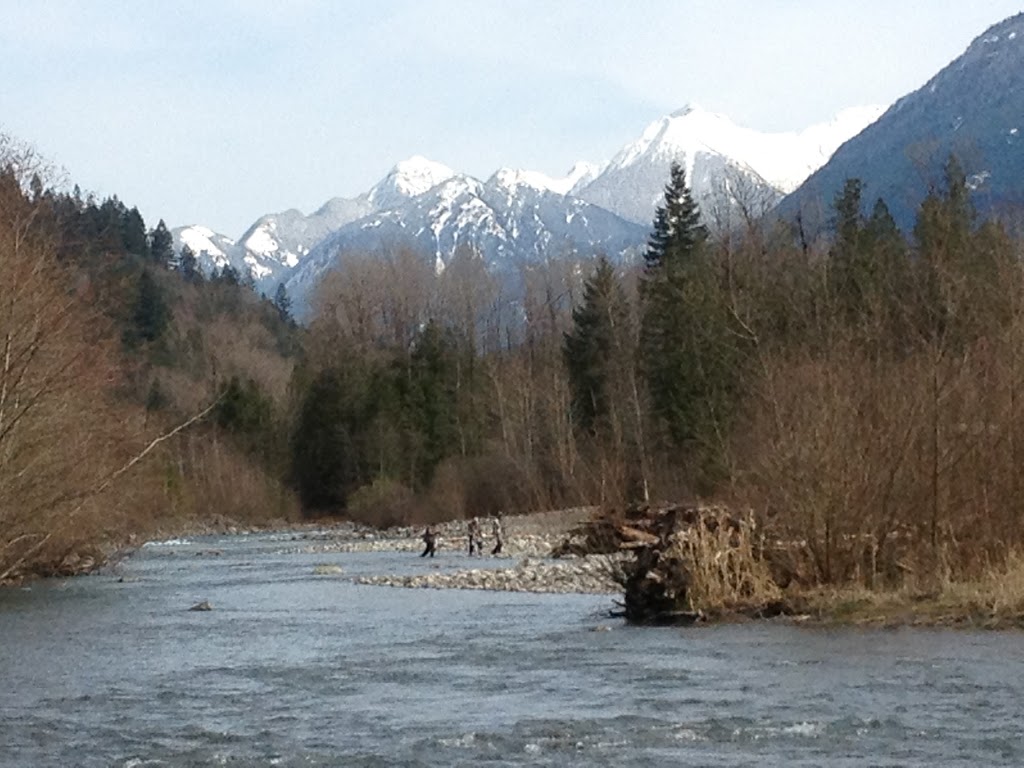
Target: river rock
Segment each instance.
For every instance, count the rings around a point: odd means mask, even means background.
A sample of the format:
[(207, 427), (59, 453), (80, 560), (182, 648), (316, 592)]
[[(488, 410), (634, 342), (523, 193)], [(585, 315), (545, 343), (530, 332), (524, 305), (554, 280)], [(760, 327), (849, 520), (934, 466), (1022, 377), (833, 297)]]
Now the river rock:
[(361, 584), (411, 588), (460, 589), (552, 593), (586, 593), (609, 594), (621, 592), (618, 576), (621, 558), (614, 556), (595, 556), (556, 562), (527, 557), (511, 568), (475, 568), (426, 574), (367, 576), (359, 577), (356, 581)]
[(319, 564), (314, 567), (313, 572), (316, 575), (338, 575), (343, 573), (343, 569), (339, 566), (335, 564)]

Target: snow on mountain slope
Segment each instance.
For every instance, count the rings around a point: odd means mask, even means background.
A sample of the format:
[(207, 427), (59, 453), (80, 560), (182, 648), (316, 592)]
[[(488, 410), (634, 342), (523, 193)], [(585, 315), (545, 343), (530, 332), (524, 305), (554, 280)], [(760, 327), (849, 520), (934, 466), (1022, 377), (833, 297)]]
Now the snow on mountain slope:
[(600, 165), (583, 161), (577, 161), (567, 175), (560, 177), (552, 177), (540, 172), (507, 168), (502, 168), (495, 172), (487, 183), (512, 189), (520, 185), (530, 187), (536, 190), (553, 192), (564, 195), (569, 194), (575, 188), (590, 182), (596, 177), (600, 170)]
[(397, 164), (383, 180), (379, 182), (367, 193), (366, 198), (372, 210), (382, 210), (394, 207), (411, 198), (421, 194), (455, 175), (453, 170), (444, 165), (427, 159), (421, 156), (415, 156)]
[(182, 245), (186, 245), (198, 256), (204, 253), (212, 262), (216, 262), (220, 266), (228, 262), (228, 253), (235, 249), (235, 241), (225, 236), (214, 232), (206, 226), (194, 225), (176, 230), (175, 236), (176, 242), (176, 251), (180, 251)]
[(844, 112), (831, 122), (798, 133), (764, 134), (734, 125), (727, 117), (690, 106), (649, 125), (637, 140), (622, 148), (605, 167), (578, 161), (566, 176), (557, 178), (535, 171), (501, 168), (484, 183), (419, 155), (400, 162), (367, 192), (353, 199), (334, 198), (308, 216), (294, 209), (260, 217), (236, 242), (201, 227), (184, 228), (175, 235), (195, 250), (207, 272), (229, 263), (244, 274), (252, 274), (260, 290), (269, 293), (283, 280), (297, 294), (308, 293), (320, 274), (336, 262), (338, 253), (354, 250), (372, 252), (397, 242), (416, 245), (442, 270), (456, 248), (465, 244), (477, 250), (496, 269), (569, 249), (615, 255), (642, 247), (673, 160), (685, 162), (691, 187), (709, 219), (723, 214), (719, 202), (724, 196), (730, 205), (742, 195), (756, 197), (764, 210), (828, 159), (838, 145), (872, 119), (880, 110), (868, 107)]
[(829, 123), (810, 127), (800, 132), (764, 133), (738, 126), (724, 116), (690, 105), (649, 125), (638, 139), (622, 148), (595, 179), (576, 190), (580, 197), (638, 223), (650, 223), (656, 203), (661, 199), (671, 161), (684, 163), (688, 181), (698, 202), (707, 208), (720, 192), (722, 175), (742, 173), (750, 184), (763, 188), (762, 192), (776, 197), (795, 188), (812, 172), (826, 162), (838, 146), (862, 129), (882, 112), (882, 107), (869, 107), (846, 110)]
[(636, 251), (645, 240), (647, 230), (587, 202), (546, 188), (546, 179), (511, 171), (499, 171), (485, 183), (466, 175), (454, 175), (396, 207), (376, 213), (346, 225), (313, 249), (293, 273), (287, 284), (289, 293), (300, 306), (307, 298), (324, 272), (341, 262), (348, 253), (373, 253), (387, 248), (410, 247), (431, 260), (438, 271), (443, 271), (454, 254), (462, 247), (472, 248), (496, 274), (514, 278), (519, 267), (558, 254), (592, 255), (600, 252), (616, 258)]
[(275, 214), (270, 214), (259, 218), (239, 240), (240, 245), (246, 252), (246, 262), (257, 269), (280, 273), (282, 269), (289, 269), (297, 265), (299, 261), (311, 248), (338, 228), (371, 212), (372, 208), (364, 198), (353, 199), (335, 198), (325, 204), (314, 213), (307, 216), (294, 209)]

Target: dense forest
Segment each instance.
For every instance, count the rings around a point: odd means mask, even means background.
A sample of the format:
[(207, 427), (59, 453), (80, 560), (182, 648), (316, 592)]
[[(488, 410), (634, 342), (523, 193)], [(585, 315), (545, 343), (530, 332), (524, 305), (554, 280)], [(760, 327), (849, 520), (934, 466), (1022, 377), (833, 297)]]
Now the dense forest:
[(721, 503), (753, 519), (773, 538), (799, 543), (793, 573), (808, 583), (894, 584), (911, 574), (963, 578), (1015, 556), (1024, 536), (1020, 470), (1024, 428), (1016, 389), (1024, 332), (1024, 285), (1020, 246), (1009, 221), (977, 221), (962, 168), (953, 157), (921, 206), (913, 233), (900, 233), (882, 200), (867, 202), (862, 183), (850, 179), (833, 204), (834, 226), (829, 238), (811, 240), (799, 225), (750, 216), (738, 227), (708, 233), (679, 166), (671, 166), (643, 261), (632, 265), (559, 256), (518, 267), (514, 280), (490, 274), (473, 251), (457, 253), (443, 272), (410, 250), (348, 255), (317, 289), (307, 326), (294, 323), (286, 291), (259, 298), (246, 277), (229, 268), (204, 276), (190, 252), (175, 255), (164, 223), (148, 231), (139, 212), (114, 198), (103, 201), (46, 188), (22, 156), (6, 162), (0, 190), (0, 580), (24, 573), (58, 573), (136, 536), (228, 521), (244, 524), (333, 514), (380, 525), (592, 504), (610, 508), (643, 499), (694, 498)]

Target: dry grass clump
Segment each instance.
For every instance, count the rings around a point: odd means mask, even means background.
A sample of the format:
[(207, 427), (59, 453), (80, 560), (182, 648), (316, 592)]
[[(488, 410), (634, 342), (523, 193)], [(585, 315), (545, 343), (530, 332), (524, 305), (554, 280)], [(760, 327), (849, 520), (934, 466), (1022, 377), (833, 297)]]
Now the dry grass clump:
[(990, 622), (1024, 624), (1024, 553), (1015, 550), (1010, 552), (1005, 561), (1000, 566), (987, 569), (979, 578), (969, 581), (951, 582), (944, 584), (936, 599), (938, 606), (953, 609), (959, 608), (964, 615)]
[(900, 587), (888, 590), (871, 589), (861, 586), (849, 586), (808, 590), (790, 597), (793, 606), (821, 621), (846, 623), (888, 625), (937, 625), (999, 628), (1024, 625), (1024, 553), (1014, 550), (999, 564), (986, 567), (974, 578), (932, 580), (926, 584), (908, 580)]
[(691, 611), (708, 615), (718, 615), (759, 609), (779, 601), (783, 593), (772, 577), (768, 565), (760, 555), (761, 548), (756, 540), (756, 529), (751, 519), (739, 526), (730, 525), (727, 514), (719, 513), (717, 517), (713, 517), (674, 535), (666, 554), (684, 564), (688, 574), (687, 597)]

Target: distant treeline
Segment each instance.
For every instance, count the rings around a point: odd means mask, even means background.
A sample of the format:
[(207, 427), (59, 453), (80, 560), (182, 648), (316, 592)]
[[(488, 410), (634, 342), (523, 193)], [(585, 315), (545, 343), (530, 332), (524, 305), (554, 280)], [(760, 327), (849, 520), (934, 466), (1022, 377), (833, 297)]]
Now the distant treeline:
[[(203, 276), (190, 252), (176, 258), (163, 222), (147, 231), (139, 212), (114, 198), (100, 202), (46, 189), (20, 157), (0, 180), (0, 575), (56, 571), (86, 553), (162, 527), (332, 514), (384, 525), (494, 513), (681, 497), (712, 499), (754, 514), (771, 538), (799, 543), (792, 572), (809, 583), (897, 582), (909, 574), (968, 576), (972, 569), (1002, 562), (1020, 544), (1024, 526), (1018, 447), (1024, 440), (1017, 386), (1024, 330), (1024, 289), (1020, 247), (1005, 221), (977, 221), (962, 170), (954, 158), (921, 207), (913, 233), (900, 233), (881, 199), (865, 207), (862, 184), (850, 179), (835, 201), (832, 237), (810, 243), (798, 226), (749, 215), (741, 225), (709, 236), (678, 165), (671, 168), (643, 263), (624, 265), (563, 255), (521, 268), (515, 297), (469, 249), (455, 254), (443, 272), (411, 250), (346, 256), (318, 287), (308, 327), (295, 325), (283, 287), (270, 299), (256, 296), (247, 277), (228, 268)], [(158, 443), (139, 463), (121, 472), (155, 440), (212, 406), (204, 419)]]

